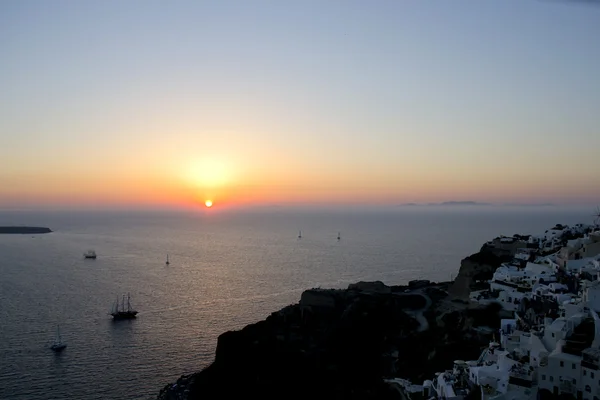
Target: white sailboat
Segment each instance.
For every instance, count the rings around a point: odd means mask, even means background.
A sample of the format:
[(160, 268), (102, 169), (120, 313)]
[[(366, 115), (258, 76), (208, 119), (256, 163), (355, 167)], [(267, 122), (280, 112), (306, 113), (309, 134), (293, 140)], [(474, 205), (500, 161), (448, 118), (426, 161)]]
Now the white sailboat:
[(166, 263), (164, 264), (169, 265), (170, 264), (169, 260), (169, 256), (167, 253)]
[(302, 233), (300, 229), (299, 232), (298, 237), (299, 239), (302, 238)]
[(53, 351), (58, 352), (59, 352), (65, 349), (67, 345), (66, 344), (66, 343), (62, 341), (60, 333), (60, 329), (58, 325), (57, 326), (57, 333), (56, 338), (54, 342), (50, 347)]

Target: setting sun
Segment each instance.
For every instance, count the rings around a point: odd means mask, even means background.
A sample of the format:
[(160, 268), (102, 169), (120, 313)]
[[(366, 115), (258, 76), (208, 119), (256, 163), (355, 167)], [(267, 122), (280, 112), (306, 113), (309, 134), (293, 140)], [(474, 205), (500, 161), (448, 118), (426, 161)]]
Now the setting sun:
[(205, 202), (205, 206), (209, 208), (212, 207), (213, 203), (211, 200), (206, 200)]

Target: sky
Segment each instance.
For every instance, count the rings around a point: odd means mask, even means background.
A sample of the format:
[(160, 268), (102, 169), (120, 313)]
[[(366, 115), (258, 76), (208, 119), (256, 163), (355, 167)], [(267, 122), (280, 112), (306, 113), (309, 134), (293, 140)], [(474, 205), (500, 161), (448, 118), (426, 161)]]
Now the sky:
[(600, 8), (573, 1), (514, 0), (266, 1), (158, 1), (152, 0), (62, 1), (4, 0), (0, 8), (0, 207), (202, 207), (207, 199), (217, 207), (281, 204), (393, 204), (466, 200), (500, 203), (600, 204)]

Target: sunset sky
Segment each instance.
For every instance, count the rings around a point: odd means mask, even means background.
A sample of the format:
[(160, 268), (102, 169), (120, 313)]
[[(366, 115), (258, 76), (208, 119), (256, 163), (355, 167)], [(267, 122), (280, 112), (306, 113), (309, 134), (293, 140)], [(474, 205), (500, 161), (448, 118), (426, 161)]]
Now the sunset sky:
[(529, 203), (598, 204), (600, 194), (600, 7), (554, 1), (520, 0), (261, 1), (53, 1), (0, 1), (0, 208), (56, 206), (201, 206), (209, 199), (217, 206), (356, 203), (387, 204), (457, 200)]

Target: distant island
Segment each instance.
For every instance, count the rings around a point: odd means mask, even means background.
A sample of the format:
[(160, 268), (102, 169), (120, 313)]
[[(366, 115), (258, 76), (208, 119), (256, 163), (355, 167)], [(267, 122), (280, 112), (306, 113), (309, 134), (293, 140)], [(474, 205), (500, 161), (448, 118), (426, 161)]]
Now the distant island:
[(548, 203), (503, 203), (505, 204), (497, 203), (492, 203), (472, 201), (444, 201), (446, 202), (434, 203), (413, 203), (415, 202), (405, 203), (401, 204), (401, 206), (419, 206), (423, 207), (434, 206), (487, 206), (510, 207), (554, 207), (556, 204)]
[(445, 201), (447, 202), (437, 203), (430, 203), (430, 205), (455, 206), (484, 206), (491, 205), (491, 203), (478, 202), (474, 201)]
[(490, 203), (479, 202), (473, 201), (447, 201), (439, 203), (427, 203), (423, 204), (415, 203), (407, 203), (401, 205), (403, 206), (486, 206), (493, 205)]
[(555, 204), (549, 203), (529, 203), (531, 204), (524, 203), (526, 204), (518, 203), (507, 203), (502, 205), (505, 205), (503, 206), (518, 207), (555, 207)]
[(0, 226), (0, 234), (40, 234), (51, 233), (52, 231), (50, 228), (44, 227), (17, 226)]

